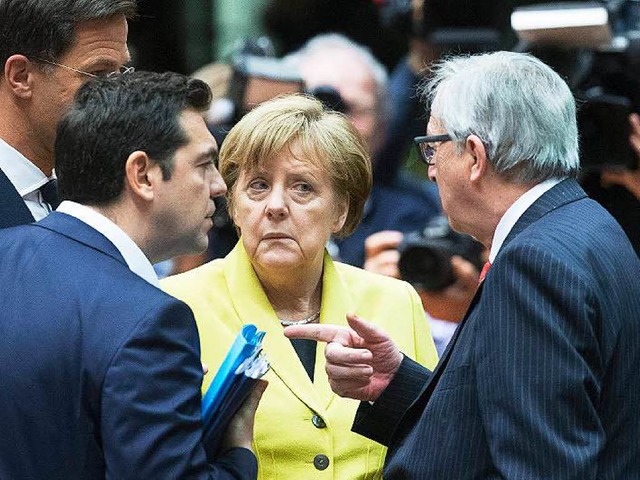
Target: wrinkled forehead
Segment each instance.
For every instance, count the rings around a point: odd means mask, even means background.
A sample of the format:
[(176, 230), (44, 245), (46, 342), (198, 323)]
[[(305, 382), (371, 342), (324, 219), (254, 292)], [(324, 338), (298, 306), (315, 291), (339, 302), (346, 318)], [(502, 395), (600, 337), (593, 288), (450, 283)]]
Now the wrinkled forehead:
[(242, 172), (247, 173), (259, 171), (269, 171), (274, 168), (277, 160), (283, 156), (289, 157), (291, 166), (298, 168), (311, 168), (315, 170), (327, 168), (326, 155), (322, 155), (319, 147), (312, 142), (307, 141), (303, 138), (297, 137), (292, 139), (279, 149), (272, 148), (259, 153), (257, 152), (243, 165)]

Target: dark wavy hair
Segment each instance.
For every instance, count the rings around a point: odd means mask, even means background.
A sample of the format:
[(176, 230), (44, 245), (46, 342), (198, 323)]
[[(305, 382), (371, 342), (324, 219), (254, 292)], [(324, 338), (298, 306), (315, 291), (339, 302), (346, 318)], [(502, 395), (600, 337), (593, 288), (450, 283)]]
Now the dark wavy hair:
[(176, 150), (189, 141), (179, 122), (180, 113), (188, 109), (203, 111), (210, 105), (211, 92), (206, 83), (173, 72), (159, 73), (137, 71), (110, 78), (101, 78), (88, 82), (80, 88), (70, 109), (63, 117), (58, 126), (55, 144), (56, 169), (60, 198), (88, 205), (104, 205), (112, 202), (120, 196), (124, 186), (125, 163), (130, 154), (136, 151), (143, 151), (154, 161), (160, 165), (165, 180), (169, 179), (173, 170), (173, 157)]

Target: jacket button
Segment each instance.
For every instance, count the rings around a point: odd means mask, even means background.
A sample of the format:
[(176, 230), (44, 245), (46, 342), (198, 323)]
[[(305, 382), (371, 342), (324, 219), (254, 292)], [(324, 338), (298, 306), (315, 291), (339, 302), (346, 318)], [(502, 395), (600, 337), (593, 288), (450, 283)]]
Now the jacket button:
[(323, 429), (321, 428), (326, 428), (326, 424), (324, 420), (319, 415), (315, 414), (312, 418), (312, 423), (316, 428)]
[(326, 455), (320, 454), (319, 454), (315, 456), (314, 461), (314, 465), (316, 469), (321, 470), (325, 470), (329, 465), (329, 459)]

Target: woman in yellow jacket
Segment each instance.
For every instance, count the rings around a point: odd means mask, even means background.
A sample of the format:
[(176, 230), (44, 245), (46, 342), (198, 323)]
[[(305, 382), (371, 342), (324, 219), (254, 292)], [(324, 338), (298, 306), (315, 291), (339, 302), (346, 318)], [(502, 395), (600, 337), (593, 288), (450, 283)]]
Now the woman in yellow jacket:
[[(310, 340), (289, 340), (282, 333), (283, 326), (315, 322), (347, 325), (346, 314), (352, 312), (388, 331), (403, 352), (431, 369), (436, 365), (437, 357), (419, 297), (407, 283), (332, 261), (324, 248), (331, 235), (349, 235), (358, 224), (371, 186), (371, 165), (363, 142), (345, 116), (324, 110), (320, 102), (308, 97), (293, 95), (266, 102), (246, 115), (229, 133), (220, 152), (220, 171), (228, 186), (229, 211), (242, 237), (230, 255), (164, 281), (163, 288), (192, 307), (200, 332), (202, 360), (214, 372), (243, 324), (252, 323), (265, 332), (264, 349), (272, 368), (266, 377), (270, 382), (256, 413), (254, 445), (261, 479), (381, 479), (385, 447), (349, 431), (359, 402), (339, 397), (332, 392), (324, 369), (323, 347)], [(206, 391), (211, 373), (202, 388)]]

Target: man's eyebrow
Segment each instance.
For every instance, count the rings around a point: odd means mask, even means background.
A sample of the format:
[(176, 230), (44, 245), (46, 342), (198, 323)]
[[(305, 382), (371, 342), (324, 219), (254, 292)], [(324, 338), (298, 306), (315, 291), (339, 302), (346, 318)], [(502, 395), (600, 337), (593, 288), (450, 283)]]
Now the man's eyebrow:
[(204, 159), (213, 161), (217, 168), (219, 157), (219, 150), (215, 147), (210, 147), (204, 151), (199, 155), (199, 159), (204, 160)]

